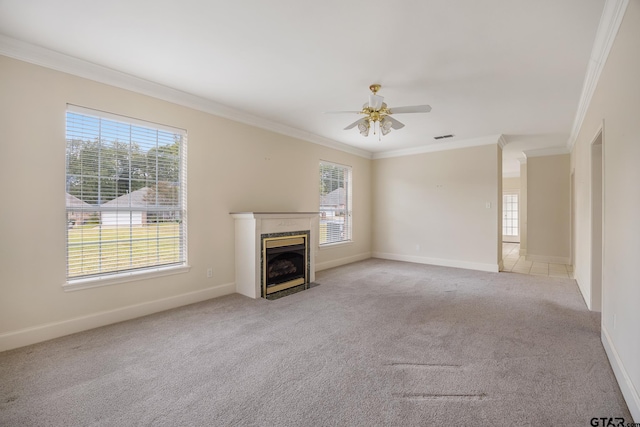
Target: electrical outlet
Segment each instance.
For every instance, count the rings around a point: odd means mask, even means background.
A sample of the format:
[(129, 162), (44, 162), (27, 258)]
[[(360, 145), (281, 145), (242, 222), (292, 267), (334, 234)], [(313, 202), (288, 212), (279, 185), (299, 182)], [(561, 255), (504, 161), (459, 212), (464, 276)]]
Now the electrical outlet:
[(212, 278), (213, 274), (213, 270), (212, 268), (208, 268), (207, 271), (207, 278)]

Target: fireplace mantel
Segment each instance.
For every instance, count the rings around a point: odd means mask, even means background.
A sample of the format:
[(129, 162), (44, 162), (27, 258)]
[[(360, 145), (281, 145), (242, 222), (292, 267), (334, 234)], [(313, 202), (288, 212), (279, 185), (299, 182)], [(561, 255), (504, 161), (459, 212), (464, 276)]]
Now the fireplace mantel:
[(309, 282), (315, 281), (315, 257), (318, 246), (318, 236), (319, 212), (233, 212), (229, 214), (235, 219), (235, 276), (236, 292), (254, 298), (261, 298), (261, 243), (262, 235), (293, 232), (309, 232), (310, 270)]

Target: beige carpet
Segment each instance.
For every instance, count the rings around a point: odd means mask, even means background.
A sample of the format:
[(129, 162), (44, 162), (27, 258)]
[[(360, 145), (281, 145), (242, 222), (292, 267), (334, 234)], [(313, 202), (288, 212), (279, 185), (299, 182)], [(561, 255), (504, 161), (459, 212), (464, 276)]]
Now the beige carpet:
[(320, 286), (270, 302), (233, 295), (70, 336), (0, 354), (0, 426), (236, 426), (379, 426), (473, 426), (588, 426), (592, 417), (621, 417), (632, 421), (600, 343), (599, 317), (586, 309), (574, 281), (506, 273), (489, 273), (371, 259), (316, 274)]

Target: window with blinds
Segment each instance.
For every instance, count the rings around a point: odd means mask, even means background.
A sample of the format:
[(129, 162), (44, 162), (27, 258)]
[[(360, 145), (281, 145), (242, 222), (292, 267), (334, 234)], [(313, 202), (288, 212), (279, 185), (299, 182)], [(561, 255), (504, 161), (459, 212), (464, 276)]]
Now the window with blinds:
[(351, 208), (352, 190), (351, 182), (352, 172), (351, 167), (328, 162), (320, 161), (320, 222), (319, 239), (321, 245), (344, 242), (352, 240), (352, 212)]
[(187, 252), (186, 213), (186, 131), (102, 112), (69, 105), (66, 114), (66, 218), (67, 240), (67, 283), (93, 279), (116, 278), (143, 272), (164, 270), (186, 265)]

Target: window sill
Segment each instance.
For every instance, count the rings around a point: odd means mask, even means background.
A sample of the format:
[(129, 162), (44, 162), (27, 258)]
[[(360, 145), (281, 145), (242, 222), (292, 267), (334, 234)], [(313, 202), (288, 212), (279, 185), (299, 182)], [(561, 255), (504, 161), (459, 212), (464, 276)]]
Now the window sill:
[(191, 266), (186, 265), (180, 266), (161, 267), (144, 271), (124, 273), (106, 276), (83, 279), (71, 280), (63, 284), (63, 290), (67, 292), (117, 284), (166, 276), (185, 273), (189, 272)]
[(352, 245), (354, 243), (352, 239), (348, 241), (344, 241), (319, 245), (319, 250), (321, 251), (339, 247)]

